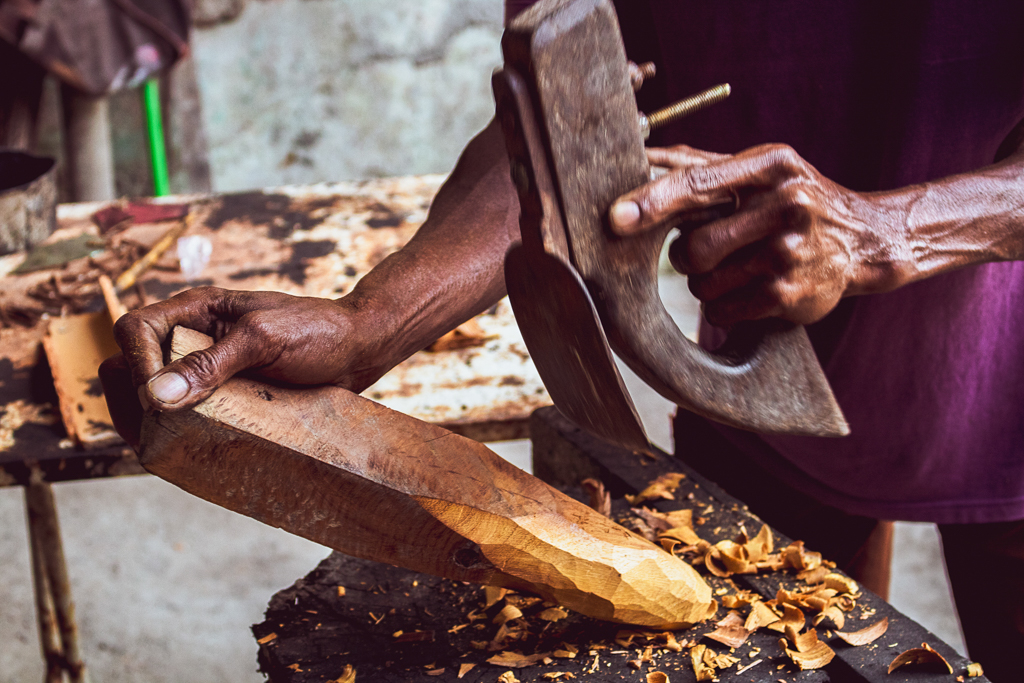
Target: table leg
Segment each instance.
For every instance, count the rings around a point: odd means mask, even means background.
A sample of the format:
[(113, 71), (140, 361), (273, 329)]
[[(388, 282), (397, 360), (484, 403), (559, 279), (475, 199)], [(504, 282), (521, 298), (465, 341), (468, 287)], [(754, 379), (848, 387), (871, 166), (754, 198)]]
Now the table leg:
[[(25, 487), (26, 503), (33, 557), (33, 568), (36, 585), (40, 632), (44, 656), (47, 660), (47, 682), (60, 680), (59, 673), (57, 678), (52, 678), (52, 668), (51, 657), (67, 670), (71, 683), (88, 683), (88, 677), (79, 649), (77, 627), (53, 493), (50, 484), (40, 481), (33, 477), (34, 481)], [(56, 643), (55, 629), (59, 627), (60, 647)], [(40, 571), (36, 570), (37, 564), (41, 565)]]
[[(47, 576), (44, 556), (39, 538), (41, 534), (38, 521), (29, 514), (28, 521), (32, 571), (41, 649), (46, 668), (44, 683), (63, 683), (63, 652), (56, 620), (55, 610)], [(26, 487), (26, 504), (29, 491)]]

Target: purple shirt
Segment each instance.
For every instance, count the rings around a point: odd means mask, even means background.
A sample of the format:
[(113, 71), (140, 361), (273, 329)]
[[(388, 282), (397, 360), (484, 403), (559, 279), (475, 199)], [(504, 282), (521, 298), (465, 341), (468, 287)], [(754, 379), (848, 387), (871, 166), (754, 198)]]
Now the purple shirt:
[[(659, 74), (637, 95), (641, 108), (648, 111), (722, 81), (733, 84), (731, 100), (652, 136), (651, 145), (683, 143), (728, 154), (766, 141), (788, 143), (826, 176), (856, 191), (889, 189), (976, 169), (992, 162), (997, 147), (1024, 112), (1024, 3), (1015, 0), (906, 2), (894, 3), (801, 0), (761, 3), (631, 0), (619, 4), (619, 16), (630, 59), (656, 62)], [(824, 320), (808, 330), (853, 433), (845, 439), (759, 436), (720, 426), (722, 433), (764, 465), (785, 473), (793, 485), (847, 511), (881, 518), (956, 523), (996, 522), (1024, 518), (1024, 263), (1000, 263), (967, 268), (883, 294), (846, 299)], [(508, 12), (530, 4), (509, 2)]]

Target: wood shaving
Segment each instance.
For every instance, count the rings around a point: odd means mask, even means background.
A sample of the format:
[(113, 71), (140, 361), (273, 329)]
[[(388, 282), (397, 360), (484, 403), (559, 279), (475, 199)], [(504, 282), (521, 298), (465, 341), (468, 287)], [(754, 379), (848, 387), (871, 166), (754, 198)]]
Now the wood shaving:
[(648, 673), (646, 677), (646, 683), (671, 683), (668, 675), (663, 672), (659, 671), (654, 671)]
[(507, 604), (502, 609), (494, 618), (492, 622), (500, 626), (511, 620), (518, 619), (523, 616), (522, 610), (512, 605)]
[(966, 673), (968, 677), (978, 677), (984, 675), (984, 672), (981, 664), (976, 662), (972, 662), (968, 665)]
[(755, 631), (760, 628), (779, 621), (780, 617), (769, 607), (762, 601), (756, 601), (751, 606), (750, 612), (744, 623), (744, 628), (750, 632)]
[(911, 648), (899, 654), (890, 664), (888, 668), (888, 673), (905, 666), (941, 668), (948, 673), (953, 674), (953, 668), (944, 657), (925, 642), (920, 648)]
[(723, 619), (716, 624), (716, 630), (706, 634), (707, 638), (723, 644), (731, 648), (739, 648), (746, 640), (752, 631), (745, 628), (744, 621), (736, 611), (730, 611)]
[(337, 596), (340, 597), (344, 597), (346, 594), (346, 588), (343, 586), (337, 586)]
[(457, 677), (457, 678), (461, 679), (470, 671), (477, 666), (475, 663), (461, 663)]
[(785, 632), (787, 628), (791, 628), (798, 632), (804, 628), (806, 618), (802, 610), (794, 606), (788, 604), (783, 606), (784, 613), (781, 619), (766, 626), (769, 629), (781, 632)]
[[(834, 658), (835, 653), (828, 645), (820, 641), (815, 629), (811, 629), (805, 633), (799, 634), (791, 627), (787, 627), (786, 632), (787, 638), (779, 641), (785, 653), (801, 671), (817, 669), (824, 667)], [(787, 641), (793, 645), (795, 649), (790, 649), (787, 645)]]
[(277, 638), (277, 633), (271, 633), (259, 639), (258, 638), (257, 643), (261, 645), (272, 641)]
[(537, 615), (539, 619), (550, 622), (556, 622), (561, 620), (567, 618), (568, 614), (565, 610), (558, 607), (553, 607), (544, 610)]
[(856, 596), (860, 596), (859, 586), (853, 579), (836, 573), (830, 573), (824, 577), (824, 583), (826, 587), (837, 591), (837, 593), (844, 593)]
[(581, 485), (588, 495), (589, 499), (588, 505), (600, 514), (606, 517), (611, 517), (611, 494), (606, 489), (602, 482), (593, 478), (588, 478), (581, 481)]
[(518, 652), (505, 651), (493, 656), (486, 660), (490, 664), (515, 668), (519, 668), (531, 666), (550, 657), (551, 653), (549, 652), (528, 655)]
[(331, 681), (327, 681), (327, 683), (355, 683), (356, 679), (356, 669), (351, 665), (346, 664), (340, 677)]
[(636, 505), (644, 501), (661, 499), (674, 500), (674, 493), (678, 488), (682, 480), (686, 475), (682, 473), (667, 473), (662, 475), (652, 482), (643, 490), (639, 493), (635, 495), (626, 495), (625, 497), (628, 503), (632, 505)]
[(511, 671), (507, 671), (500, 675), (498, 679), (498, 683), (520, 683), (519, 679), (517, 679)]
[(547, 673), (543, 673), (541, 677), (546, 680), (574, 679), (577, 677), (573, 673), (569, 672), (549, 672)]
[(485, 599), (484, 608), (486, 609), (494, 605), (508, 593), (508, 589), (494, 586), (485, 586), (484, 589)]
[(425, 672), (429, 676), (439, 676), (445, 673), (446, 668), (440, 668), (436, 669), (432, 669)]
[(868, 644), (880, 637), (887, 631), (888, 623), (888, 618), (884, 617), (883, 619), (863, 629), (857, 631), (846, 633), (840, 631), (836, 631), (836, 636), (850, 645), (855, 646), (860, 646)]

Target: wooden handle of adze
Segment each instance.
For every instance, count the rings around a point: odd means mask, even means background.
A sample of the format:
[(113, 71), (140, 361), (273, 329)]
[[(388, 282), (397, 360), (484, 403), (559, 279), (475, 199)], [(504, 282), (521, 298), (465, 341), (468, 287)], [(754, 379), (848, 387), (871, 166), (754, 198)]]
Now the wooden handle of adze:
[[(709, 587), (692, 567), (500, 458), (483, 445), (385, 407), (338, 387), (284, 388), (235, 377), (194, 409), (144, 415), (138, 451), (145, 469), (206, 500), (348, 554), (444, 577), (531, 591), (584, 614), (601, 619), (665, 629), (681, 628), (707, 617), (712, 600)], [(210, 345), (209, 337), (178, 327), (172, 337), (172, 359)]]

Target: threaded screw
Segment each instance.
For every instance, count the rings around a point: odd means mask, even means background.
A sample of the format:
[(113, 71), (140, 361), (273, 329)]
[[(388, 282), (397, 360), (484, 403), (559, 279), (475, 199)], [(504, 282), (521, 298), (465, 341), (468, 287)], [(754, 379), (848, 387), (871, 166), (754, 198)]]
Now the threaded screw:
[(658, 110), (649, 115), (639, 114), (639, 120), (641, 132), (644, 140), (648, 140), (651, 130), (682, 118), (726, 99), (731, 93), (731, 86), (727, 83), (718, 85), (686, 98), (667, 107)]

